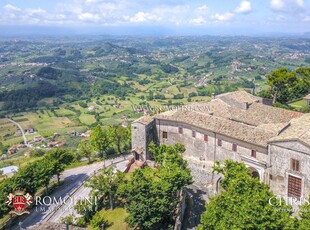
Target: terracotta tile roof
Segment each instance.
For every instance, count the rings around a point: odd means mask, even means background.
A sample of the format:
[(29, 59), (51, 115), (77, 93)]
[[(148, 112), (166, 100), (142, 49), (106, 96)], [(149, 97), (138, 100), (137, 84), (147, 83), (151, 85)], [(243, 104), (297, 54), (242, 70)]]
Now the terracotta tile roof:
[(147, 116), (143, 116), (134, 121), (135, 122), (136, 122), (146, 125), (150, 124), (154, 119), (152, 116), (148, 115)]
[(308, 113), (298, 118), (292, 119), (288, 128), (283, 131), (280, 135), (275, 137), (271, 139), (271, 142), (293, 140), (299, 140), (310, 146), (310, 114)]
[(270, 139), (276, 136), (289, 126), (290, 121), (294, 118), (298, 118), (302, 116), (302, 113), (269, 106), (265, 105), (261, 103), (262, 99), (254, 96), (244, 91), (235, 92), (219, 95), (215, 99), (208, 103), (194, 103), (184, 109), (169, 111), (155, 116), (156, 119), (160, 119), (181, 122), (205, 129), (217, 133), (221, 134), (247, 142), (266, 147)]
[(264, 105), (265, 104), (255, 102), (251, 104), (249, 104), (247, 109), (243, 109), (236, 107), (231, 106), (219, 99), (215, 99), (208, 103), (198, 104), (194, 104), (190, 108), (195, 111), (212, 114), (218, 116), (225, 118), (230, 119), (248, 124), (257, 126), (257, 125), (273, 123), (285, 123), (289, 122), (292, 118), (301, 117), (302, 113), (287, 110), (270, 106)]
[(137, 168), (141, 168), (145, 166), (146, 165), (146, 161), (134, 161), (134, 162), (130, 167), (128, 171), (128, 172), (132, 172)]
[(236, 92), (232, 92), (221, 94), (216, 96), (216, 99), (220, 99), (228, 104), (237, 106), (235, 105), (246, 103), (250, 103), (262, 101), (262, 98), (258, 97), (248, 93), (245, 91), (234, 91)]
[[(270, 129), (266, 129), (266, 127), (262, 126), (253, 126), (231, 120), (216, 116), (202, 113), (198, 112), (188, 111), (176, 111), (172, 114), (171, 112), (168, 116), (164, 113), (156, 116), (157, 119), (164, 120), (175, 121), (184, 123), (207, 130), (220, 134), (238, 139), (246, 142), (255, 144), (261, 146), (266, 147), (269, 139), (277, 135), (279, 130), (274, 128)], [(278, 124), (277, 128), (283, 129), (287, 124)]]

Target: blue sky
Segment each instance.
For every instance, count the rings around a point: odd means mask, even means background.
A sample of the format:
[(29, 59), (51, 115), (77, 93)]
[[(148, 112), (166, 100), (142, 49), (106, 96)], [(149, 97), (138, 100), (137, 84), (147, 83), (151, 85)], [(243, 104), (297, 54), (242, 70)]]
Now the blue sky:
[(180, 0), (83, 0), (0, 0), (0, 25), (5, 26), (44, 26), (59, 27), (82, 28), (105, 28), (110, 27), (122, 29), (123, 28), (135, 28), (136, 33), (143, 33), (143, 31), (136, 28), (165, 28), (166, 31), (190, 31), (187, 33), (197, 33), (194, 31), (204, 31), (203, 33), (208, 34), (208, 32), (217, 33), (228, 33), (245, 34), (279, 32), (288, 33), (301, 33), (310, 31), (310, 0), (218, 0), (214, 1), (208, 0), (189, 0), (191, 1)]

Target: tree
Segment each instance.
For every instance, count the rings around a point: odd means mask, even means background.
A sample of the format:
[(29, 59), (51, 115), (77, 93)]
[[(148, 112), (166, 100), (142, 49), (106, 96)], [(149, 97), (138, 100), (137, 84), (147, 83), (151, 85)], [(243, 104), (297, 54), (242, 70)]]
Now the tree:
[(91, 203), (83, 199), (78, 200), (76, 204), (74, 206), (75, 211), (79, 214), (83, 216), (82, 217), (85, 223), (89, 223), (94, 214), (98, 211), (99, 207), (95, 201), (94, 199), (96, 198), (92, 197), (91, 196)]
[(7, 147), (2, 144), (4, 143), (0, 142), (0, 154), (5, 154), (7, 151)]
[(105, 161), (106, 156), (106, 152), (111, 145), (112, 141), (111, 133), (106, 130), (103, 130), (99, 125), (93, 129), (92, 130), (89, 142), (92, 147), (94, 150), (99, 152), (99, 153), (104, 159)]
[(157, 180), (154, 179), (157, 170), (148, 167), (144, 169), (136, 169), (133, 174), (129, 182), (128, 182), (119, 189), (123, 192), (122, 196), (127, 200), (125, 206), (129, 214), (127, 221), (130, 226), (135, 228), (146, 229), (155, 229), (156, 225), (167, 223), (170, 217), (171, 203), (169, 197), (165, 194), (167, 183), (161, 183)]
[(50, 161), (52, 163), (53, 167), (53, 175), (57, 175), (58, 184), (60, 181), (60, 173), (64, 171), (65, 167), (66, 166), (70, 164), (74, 159), (74, 155), (68, 150), (58, 148), (54, 150), (49, 152), (45, 155), (45, 159)]
[(121, 154), (123, 153), (122, 148), (122, 144), (125, 148), (126, 144), (127, 141), (128, 143), (128, 129), (124, 127), (120, 126), (119, 126), (115, 128), (114, 134), (113, 136), (114, 142), (117, 148), (118, 153)]
[(125, 206), (130, 215), (127, 220), (130, 226), (142, 229), (159, 229), (162, 227), (167, 227), (167, 225), (174, 222), (174, 216), (179, 198), (178, 192), (185, 186), (192, 182), (190, 171), (187, 167), (187, 163), (183, 160), (181, 155), (185, 150), (184, 146), (179, 144), (172, 146), (161, 145), (157, 146), (151, 143), (151, 151), (155, 159), (157, 165), (157, 169), (146, 167), (142, 169), (136, 169), (129, 180), (125, 180), (119, 187), (117, 192), (122, 199), (125, 200)]
[(18, 173), (13, 176), (10, 181), (13, 191), (17, 189), (23, 188), (24, 189), (31, 194), (34, 194), (40, 186), (42, 186), (44, 185), (40, 182), (42, 181), (37, 181), (35, 176), (36, 174), (36, 168), (37, 168), (40, 161), (34, 161), (36, 162), (32, 162), (21, 168)]
[(91, 188), (91, 193), (93, 196), (102, 197), (104, 203), (107, 199), (109, 200), (110, 208), (113, 209), (114, 207), (114, 201), (116, 197), (116, 191), (119, 185), (122, 181), (124, 177), (123, 173), (122, 173), (118, 171), (113, 167), (108, 167), (110, 168), (105, 168), (100, 172), (96, 175), (88, 180), (86, 184), (86, 186)]
[(54, 174), (54, 171), (53, 162), (52, 162), (48, 159), (43, 159), (39, 161), (34, 162), (36, 163), (34, 166), (34, 172), (33, 179), (36, 180), (39, 185), (41, 185), (45, 186), (46, 192), (47, 194), (48, 192), (48, 187), (50, 180)]
[(88, 142), (84, 141), (81, 141), (79, 144), (78, 148), (79, 152), (82, 157), (86, 157), (87, 158), (89, 163), (91, 163), (92, 151), (92, 149)]
[(280, 68), (273, 71), (269, 74), (267, 76), (267, 84), (272, 87), (271, 88), (272, 98), (272, 102), (275, 103), (277, 99), (277, 96), (280, 90), (290, 84), (295, 81), (296, 77), (296, 76), (295, 72), (291, 72), (286, 68)]
[(303, 82), (309, 87), (310, 87), (310, 68), (298, 68), (296, 71), (297, 77), (300, 77)]
[[(299, 214), (300, 218), (298, 229), (301, 230), (308, 230), (310, 225), (310, 206), (309, 202), (306, 202), (304, 204), (300, 206)], [(308, 201), (309, 201), (310, 196), (308, 196)]]
[(280, 201), (276, 199), (273, 202), (288, 212), (284, 212), (278, 211), (276, 207), (269, 204), (269, 200), (275, 196), (264, 183), (260, 182), (258, 178), (252, 178), (244, 163), (239, 163), (227, 160), (224, 167), (221, 167), (218, 162), (213, 171), (224, 174), (224, 179), (221, 184), (221, 185), (225, 191), (214, 197), (210, 201), (206, 206), (206, 212), (201, 217), (201, 224), (199, 227), (200, 230), (207, 229), (287, 229), (295, 229), (296, 219), (291, 219), (292, 210), (291, 206), (285, 205), (283, 200), (282, 206), (280, 206)]

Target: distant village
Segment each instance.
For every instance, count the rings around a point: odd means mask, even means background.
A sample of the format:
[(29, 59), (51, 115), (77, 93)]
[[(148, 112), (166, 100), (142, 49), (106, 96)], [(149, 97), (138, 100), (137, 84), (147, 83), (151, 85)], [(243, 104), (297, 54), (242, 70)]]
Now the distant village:
[[(15, 154), (22, 149), (27, 148), (25, 147), (35, 148), (39, 148), (50, 149), (56, 147), (61, 147), (65, 145), (67, 143), (58, 141), (52, 141), (56, 138), (62, 135), (58, 133), (54, 133), (52, 136), (48, 137), (43, 137), (39, 135), (34, 137), (33, 139), (27, 142), (27, 144), (20, 144), (11, 146), (8, 150), (8, 154)], [(71, 131), (66, 134), (75, 137), (90, 137), (91, 131), (92, 130), (88, 130), (85, 132), (80, 133), (74, 130)], [(33, 134), (36, 133), (35, 128), (25, 129), (25, 135), (29, 134)], [(16, 136), (21, 136), (22, 134), (20, 130), (13, 135)], [(26, 151), (24, 155), (27, 157), (30, 157), (30, 151)]]

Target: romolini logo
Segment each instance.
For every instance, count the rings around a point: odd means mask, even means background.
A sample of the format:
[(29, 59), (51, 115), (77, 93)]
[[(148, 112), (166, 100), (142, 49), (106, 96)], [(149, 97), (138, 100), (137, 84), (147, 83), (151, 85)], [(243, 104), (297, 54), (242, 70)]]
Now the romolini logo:
[(7, 199), (6, 204), (7, 202), (8, 206), (13, 206), (14, 210), (13, 210), (8, 213), (12, 214), (21, 215), (25, 214), (29, 214), (31, 213), (27, 210), (25, 209), (27, 208), (31, 205), (32, 201), (32, 196), (28, 193), (25, 194), (25, 192), (20, 190), (16, 190), (14, 194), (13, 193), (9, 193), (8, 197), (7, 195)]

